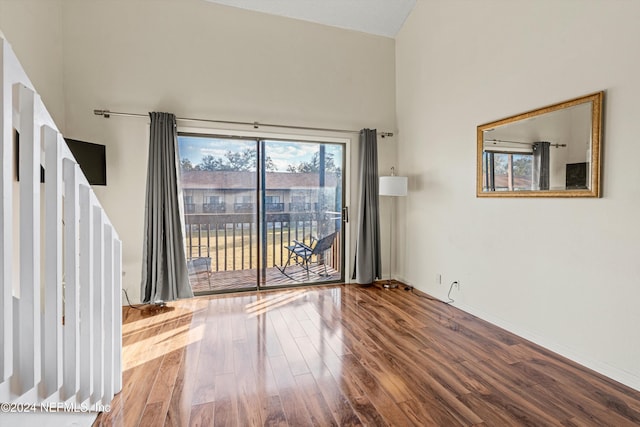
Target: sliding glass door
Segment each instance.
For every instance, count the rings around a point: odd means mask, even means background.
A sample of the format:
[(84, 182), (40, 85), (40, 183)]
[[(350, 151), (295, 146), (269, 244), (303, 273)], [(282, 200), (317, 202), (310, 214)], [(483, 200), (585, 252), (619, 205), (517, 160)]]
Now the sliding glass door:
[(236, 140), (199, 136), (179, 135), (178, 139), (185, 224), (185, 243), (190, 280), (194, 293), (200, 293), (254, 289), (259, 265), (258, 234), (257, 173), (258, 169), (256, 141)]
[(178, 138), (186, 234), (185, 243), (191, 283), (195, 293), (224, 292), (306, 284), (344, 281), (342, 220), (345, 147), (341, 144), (220, 137), (195, 134), (180, 134)]
[(344, 281), (342, 261), (342, 225), (344, 148), (341, 144), (311, 143), (263, 140), (264, 157), (279, 171), (264, 174), (263, 186), (264, 208), (261, 212), (265, 242), (265, 258), (266, 273), (263, 283), (264, 287), (279, 286), (294, 283), (321, 283), (331, 281)]

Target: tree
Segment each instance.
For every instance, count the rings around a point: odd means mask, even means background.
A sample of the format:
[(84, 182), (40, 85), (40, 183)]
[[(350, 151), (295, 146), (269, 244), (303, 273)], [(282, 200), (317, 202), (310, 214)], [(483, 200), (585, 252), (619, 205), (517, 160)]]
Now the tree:
[(180, 162), (180, 167), (181, 171), (189, 171), (194, 170), (194, 167), (190, 160), (187, 158), (183, 158)]
[(267, 156), (266, 160), (265, 158), (265, 164), (266, 170), (270, 172), (274, 172), (277, 171), (277, 168), (275, 164), (270, 156)]
[[(255, 168), (257, 156), (256, 150), (248, 148), (241, 152), (235, 152), (228, 151), (225, 155), (228, 161), (227, 170), (238, 171), (247, 171), (254, 170)], [(277, 171), (277, 167), (270, 156), (267, 156), (265, 160), (265, 166), (267, 171)]]
[(529, 178), (532, 176), (532, 155), (513, 155), (513, 166), (514, 176), (518, 177)]
[[(203, 156), (201, 162), (194, 167), (188, 159), (181, 160), (181, 167), (182, 171), (189, 170), (220, 171), (250, 171), (255, 170), (257, 157), (256, 150), (248, 148), (239, 152), (235, 152), (228, 150), (223, 157), (218, 157), (211, 155), (207, 155)], [(265, 162), (267, 171), (278, 171), (271, 157), (266, 157)]]
[(211, 171), (220, 170), (225, 170), (223, 161), (219, 158), (215, 157), (212, 155), (207, 155), (202, 158), (201, 162), (195, 167), (199, 170)]
[(256, 150), (248, 148), (241, 152), (237, 152), (227, 151), (225, 155), (227, 159), (226, 170), (239, 171), (249, 171), (255, 169), (256, 161)]
[(507, 160), (508, 155), (503, 154), (499, 153), (495, 153), (494, 156), (493, 161), (494, 173), (497, 175), (506, 175), (508, 167), (508, 158)]
[[(311, 160), (307, 162), (300, 162), (297, 166), (289, 164), (286, 171), (293, 173), (318, 173), (320, 169), (320, 156), (319, 152), (315, 152), (312, 156)], [(325, 153), (325, 172), (333, 172), (340, 175), (341, 168), (335, 165), (334, 156), (332, 153)]]

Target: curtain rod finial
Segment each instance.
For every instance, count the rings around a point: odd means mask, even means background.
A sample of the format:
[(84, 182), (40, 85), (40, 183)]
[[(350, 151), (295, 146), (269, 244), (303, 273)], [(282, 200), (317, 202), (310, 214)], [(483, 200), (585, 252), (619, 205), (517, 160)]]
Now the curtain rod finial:
[(105, 118), (109, 118), (110, 116), (110, 112), (111, 111), (107, 110), (94, 109), (94, 114), (99, 116), (103, 116)]

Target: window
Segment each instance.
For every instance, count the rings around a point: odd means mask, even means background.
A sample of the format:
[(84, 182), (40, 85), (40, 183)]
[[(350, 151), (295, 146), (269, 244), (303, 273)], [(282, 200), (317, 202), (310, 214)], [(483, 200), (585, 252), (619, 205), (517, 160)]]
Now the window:
[(270, 196), (265, 196), (265, 210), (268, 212), (284, 212), (284, 203), (280, 203), (280, 196), (268, 195)]
[(292, 195), (291, 198), (290, 206), (289, 210), (293, 212), (298, 212), (309, 211), (311, 208), (311, 204), (306, 202), (306, 197), (303, 195)]
[(274, 203), (280, 203), (280, 196), (265, 196), (265, 203), (269, 204)]
[(255, 202), (255, 198), (249, 195), (240, 195), (235, 197), (235, 201), (234, 208), (234, 212), (239, 213), (249, 213), (253, 212), (255, 208), (254, 204)]
[(184, 198), (184, 203), (185, 213), (195, 213), (195, 205), (193, 201), (193, 196), (191, 195), (185, 195)]
[(208, 202), (203, 204), (203, 213), (225, 213), (226, 209), (223, 198), (220, 196), (208, 196), (204, 199)]
[(490, 152), (483, 153), (483, 189), (493, 191), (532, 190), (533, 178), (532, 171), (533, 155), (528, 153)]

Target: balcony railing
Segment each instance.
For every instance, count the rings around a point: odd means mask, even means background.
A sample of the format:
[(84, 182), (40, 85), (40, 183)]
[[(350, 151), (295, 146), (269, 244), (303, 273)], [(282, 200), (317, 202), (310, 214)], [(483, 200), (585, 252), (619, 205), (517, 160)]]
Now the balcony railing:
[(207, 204), (203, 204), (203, 212), (206, 213), (223, 213), (226, 211), (226, 207), (224, 203), (211, 203)]
[(289, 203), (289, 211), (292, 212), (308, 212), (314, 210), (314, 211), (318, 209), (318, 203), (297, 203), (291, 202), (293, 203)]
[(289, 203), (289, 211), (294, 212), (299, 212), (310, 211), (311, 209), (311, 204), (309, 203)]
[[(191, 259), (207, 257), (211, 259), (211, 272), (253, 269), (257, 268), (259, 259), (258, 248), (260, 242), (254, 214), (228, 214), (209, 215), (199, 214), (186, 216), (187, 257)], [(311, 237), (321, 238), (337, 230), (340, 223), (330, 219), (328, 214), (321, 214), (311, 213), (267, 213), (265, 226), (263, 232), (266, 238), (263, 246), (267, 252), (261, 255), (265, 257), (267, 268), (285, 265), (288, 255), (287, 247), (295, 240), (311, 243)], [(337, 240), (324, 256), (323, 263), (337, 271), (341, 271), (341, 238), (339, 234)]]
[[(199, 208), (200, 205), (195, 203), (188, 203), (184, 202), (185, 213), (190, 214), (201, 213), (224, 213), (227, 211), (225, 203), (203, 203), (201, 212)], [(318, 203), (288, 203), (288, 212), (307, 212), (316, 211), (318, 208)], [(235, 203), (233, 206), (233, 212), (238, 213), (253, 213), (255, 208), (255, 203)], [(267, 212), (287, 212), (286, 208), (287, 204), (283, 203), (266, 203), (265, 208)]]
[(284, 212), (285, 203), (265, 203), (265, 208), (266, 212)]
[(253, 203), (235, 203), (234, 206), (234, 212), (239, 213), (250, 213), (254, 212), (254, 208), (255, 204)]

